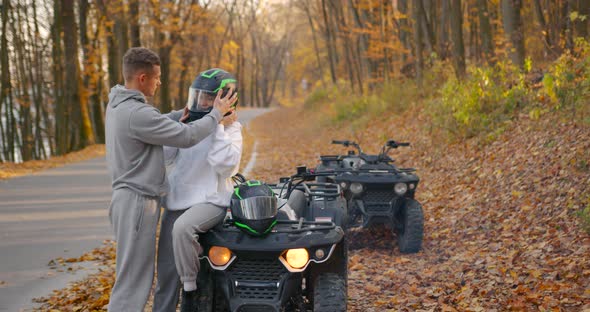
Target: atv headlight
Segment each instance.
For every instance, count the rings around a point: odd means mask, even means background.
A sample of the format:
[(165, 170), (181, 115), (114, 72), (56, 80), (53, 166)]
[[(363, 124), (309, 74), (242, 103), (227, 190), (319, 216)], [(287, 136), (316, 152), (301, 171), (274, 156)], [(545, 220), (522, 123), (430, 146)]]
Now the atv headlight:
[(295, 269), (300, 269), (307, 265), (307, 264), (309, 260), (309, 255), (306, 249), (304, 248), (299, 248), (295, 249), (290, 249), (285, 253), (284, 254), (284, 258), (289, 266)]
[(394, 186), (394, 190), (397, 195), (403, 195), (407, 192), (408, 188), (407, 184), (403, 183), (396, 183)]
[(209, 249), (209, 254), (208, 254), (210, 262), (216, 266), (221, 266), (219, 267), (226, 265), (230, 260), (232, 255), (231, 251), (228, 248), (224, 247), (214, 246)]
[(350, 191), (355, 194), (360, 194), (363, 190), (363, 185), (361, 183), (355, 182), (350, 185)]

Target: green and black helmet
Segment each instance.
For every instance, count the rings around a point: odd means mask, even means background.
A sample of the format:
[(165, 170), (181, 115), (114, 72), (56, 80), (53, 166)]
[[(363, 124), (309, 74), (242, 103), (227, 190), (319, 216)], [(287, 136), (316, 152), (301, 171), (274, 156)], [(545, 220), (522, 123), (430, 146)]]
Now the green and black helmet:
[(236, 78), (231, 74), (223, 69), (213, 68), (201, 72), (194, 80), (190, 88), (187, 103), (187, 107), (192, 117), (202, 117), (211, 111), (218, 91), (223, 90), (222, 96), (225, 96), (232, 86), (234, 89), (234, 93), (237, 93), (238, 87)]
[(249, 234), (254, 235), (263, 235), (268, 233), (276, 223), (277, 211), (278, 211), (277, 202), (277, 198), (271, 188), (260, 181), (252, 180), (243, 183), (236, 187), (232, 196), (230, 207), (233, 221), (235, 225)]

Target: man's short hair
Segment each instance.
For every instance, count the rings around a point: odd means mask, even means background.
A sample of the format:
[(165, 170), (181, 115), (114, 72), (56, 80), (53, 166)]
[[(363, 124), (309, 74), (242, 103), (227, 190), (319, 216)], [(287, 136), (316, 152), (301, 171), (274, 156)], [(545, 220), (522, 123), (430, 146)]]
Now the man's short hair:
[(140, 71), (144, 71), (151, 75), (154, 65), (160, 65), (160, 59), (158, 55), (153, 51), (149, 49), (141, 47), (133, 47), (128, 50), (125, 54), (123, 58), (123, 74), (125, 81), (130, 81), (134, 75)]

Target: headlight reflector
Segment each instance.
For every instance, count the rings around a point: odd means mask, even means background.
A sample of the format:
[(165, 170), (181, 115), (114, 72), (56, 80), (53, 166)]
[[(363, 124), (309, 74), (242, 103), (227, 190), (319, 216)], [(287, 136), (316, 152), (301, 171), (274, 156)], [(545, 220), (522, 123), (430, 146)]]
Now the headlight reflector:
[(344, 190), (346, 190), (348, 186), (346, 182), (340, 182), (340, 187)]
[(290, 249), (286, 252), (285, 257), (285, 259), (290, 266), (296, 269), (298, 269), (302, 268), (308, 263), (309, 259), (309, 255), (306, 249), (304, 248), (299, 248), (295, 249)]
[(214, 246), (209, 249), (209, 258), (212, 263), (217, 266), (223, 266), (227, 264), (231, 258), (232, 253), (229, 249), (225, 247)]
[(363, 185), (361, 183), (355, 182), (350, 185), (350, 191), (355, 194), (360, 194), (363, 190)]
[(325, 255), (325, 251), (322, 249), (320, 248), (315, 251), (315, 258), (319, 260), (323, 259)]
[(401, 195), (405, 194), (407, 192), (408, 188), (407, 184), (403, 183), (396, 183), (394, 186), (394, 190), (396, 194)]

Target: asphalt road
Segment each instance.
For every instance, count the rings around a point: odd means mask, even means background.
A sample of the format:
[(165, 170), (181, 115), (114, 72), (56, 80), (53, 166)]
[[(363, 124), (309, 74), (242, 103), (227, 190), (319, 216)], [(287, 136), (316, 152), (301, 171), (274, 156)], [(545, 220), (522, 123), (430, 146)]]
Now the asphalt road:
[[(0, 181), (0, 311), (18, 311), (27, 310), (35, 306), (31, 299), (47, 295), (53, 290), (65, 287), (68, 282), (79, 279), (92, 272), (92, 269), (76, 270), (68, 271), (66, 266), (60, 270), (50, 269), (49, 264), (52, 259), (77, 257), (100, 246), (104, 240), (113, 238), (108, 218), (108, 207), (110, 200), (111, 190), (105, 158), (101, 157), (26, 176)], [(239, 111), (239, 119), (244, 125), (253, 118), (267, 111), (262, 109), (247, 109)]]

